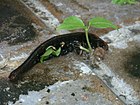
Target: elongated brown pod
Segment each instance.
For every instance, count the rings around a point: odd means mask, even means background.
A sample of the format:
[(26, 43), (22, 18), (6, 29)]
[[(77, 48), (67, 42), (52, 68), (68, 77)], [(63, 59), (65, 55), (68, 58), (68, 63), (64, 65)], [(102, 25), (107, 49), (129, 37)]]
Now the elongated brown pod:
[[(21, 65), (10, 73), (9, 78), (10, 81), (16, 81), (26, 72), (32, 68), (35, 64), (39, 63), (41, 55), (43, 55), (47, 47), (50, 46), (50, 45), (55, 47), (58, 48), (60, 47), (62, 42), (65, 43), (60, 54), (60, 56), (62, 56), (70, 52), (71, 52), (77, 48), (76, 46), (79, 44), (80, 44), (85, 47), (87, 47), (86, 37), (84, 32), (75, 32), (77, 33), (72, 33), (60, 35), (53, 37), (52, 38), (47, 40), (38, 46), (30, 55)], [(89, 40), (91, 44), (91, 46), (92, 48), (101, 47), (105, 50), (108, 50), (108, 46), (106, 42), (105, 42), (97, 36), (93, 34), (89, 33)], [(53, 57), (54, 56), (50, 56), (50, 58), (49, 59)]]

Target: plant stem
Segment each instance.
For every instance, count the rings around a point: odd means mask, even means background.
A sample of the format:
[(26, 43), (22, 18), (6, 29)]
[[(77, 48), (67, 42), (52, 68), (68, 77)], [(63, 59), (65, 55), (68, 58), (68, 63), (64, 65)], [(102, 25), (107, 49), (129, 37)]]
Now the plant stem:
[(89, 48), (89, 52), (93, 51), (92, 50), (92, 48), (89, 41), (88, 32), (88, 28), (86, 28), (85, 31), (87, 43)]
[(80, 49), (87, 52), (88, 53), (89, 53), (89, 49), (87, 49), (82, 46), (80, 46)]

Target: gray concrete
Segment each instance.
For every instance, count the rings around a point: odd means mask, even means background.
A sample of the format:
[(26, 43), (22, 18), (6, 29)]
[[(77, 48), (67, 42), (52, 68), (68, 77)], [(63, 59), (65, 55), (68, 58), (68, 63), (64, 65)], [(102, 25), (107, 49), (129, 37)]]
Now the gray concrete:
[[(109, 0), (101, 1), (103, 0), (89, 0), (85, 2), (84, 0), (67, 0), (69, 1), (61, 0), (56, 2), (56, 0), (23, 0), (10, 2), (7, 0), (3, 0), (16, 6), (13, 8), (16, 9), (29, 21), (34, 28), (37, 35), (34, 39), (24, 40), (26, 41), (22, 43), (18, 43), (14, 45), (9, 45), (7, 41), (2, 40), (0, 43), (1, 50), (0, 51), (0, 100), (1, 104), (6, 104), (13, 105), (15, 101), (15, 105), (42, 105), (46, 104), (57, 105), (121, 105), (125, 104), (130, 105), (140, 105), (140, 83), (139, 60), (140, 26), (140, 19), (139, 15), (140, 11), (140, 4), (139, 2), (135, 5), (118, 6), (118, 5), (111, 4)], [(75, 53), (71, 53), (65, 56), (59, 58), (53, 59), (42, 64), (38, 64), (25, 75), (23, 79), (16, 84), (10, 83), (7, 78), (10, 72), (20, 65), (23, 61), (27, 58), (34, 48), (47, 39), (52, 37), (58, 34), (67, 33), (67, 31), (63, 31), (59, 32), (55, 30), (55, 29), (63, 19), (70, 15), (76, 15), (82, 18), (86, 23), (89, 18), (96, 16), (102, 16), (113, 21), (122, 29), (111, 31), (111, 29), (105, 29), (101, 30), (95, 29), (95, 32), (92, 28), (90, 31), (99, 35), (105, 40), (109, 40), (111, 42), (109, 45), (109, 49), (104, 60), (100, 62), (97, 62), (99, 68), (92, 68), (87, 62), (84, 57), (76, 55)], [(12, 24), (12, 20), (11, 22), (6, 24)], [(10, 32), (18, 32), (14, 30)], [(9, 39), (10, 42), (13, 39)]]

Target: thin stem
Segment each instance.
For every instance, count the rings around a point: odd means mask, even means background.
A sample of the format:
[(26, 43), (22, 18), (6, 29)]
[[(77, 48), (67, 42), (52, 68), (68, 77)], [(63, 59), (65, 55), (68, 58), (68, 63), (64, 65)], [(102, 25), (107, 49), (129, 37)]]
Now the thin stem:
[(87, 52), (88, 54), (89, 52), (90, 51), (82, 46), (80, 46), (80, 49)]
[(92, 48), (89, 41), (88, 32), (89, 27), (85, 29), (86, 38), (89, 49), (89, 52), (93, 51), (92, 50)]

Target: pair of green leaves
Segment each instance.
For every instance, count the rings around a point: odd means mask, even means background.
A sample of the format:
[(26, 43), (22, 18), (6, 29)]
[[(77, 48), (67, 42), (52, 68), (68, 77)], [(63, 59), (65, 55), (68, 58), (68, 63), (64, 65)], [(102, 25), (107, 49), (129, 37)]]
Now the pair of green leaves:
[(57, 56), (59, 56), (61, 52), (61, 47), (60, 47), (56, 50), (57, 49), (53, 46), (50, 46), (46, 48), (46, 52), (41, 56), (40, 60), (41, 64), (43, 62), (48, 58), (49, 58), (50, 55)]
[(112, 22), (101, 17), (97, 17), (93, 18), (90, 20), (89, 21), (89, 26), (85, 26), (85, 25), (81, 19), (75, 16), (71, 16), (67, 18), (66, 18), (63, 23), (59, 26), (58, 27), (57, 29), (59, 30), (63, 29), (67, 30), (82, 29), (86, 29), (90, 26), (92, 26), (96, 28), (107, 28), (111, 27), (115, 29), (117, 29), (117, 28)]
[(83, 21), (79, 18), (75, 16), (71, 16), (67, 18), (66, 18), (62, 24), (58, 26), (58, 28), (56, 29), (60, 30), (64, 29), (65, 30), (70, 30), (79, 29), (83, 29), (85, 32), (86, 39), (88, 47), (89, 48), (80, 47), (80, 49), (85, 51), (88, 52), (92, 52), (92, 48), (90, 43), (89, 40), (88, 33), (90, 26), (92, 26), (96, 28), (107, 28), (111, 27), (112, 28), (117, 29), (117, 25), (116, 27), (112, 22), (101, 17), (96, 17), (89, 20), (88, 25), (88, 26), (85, 25)]

